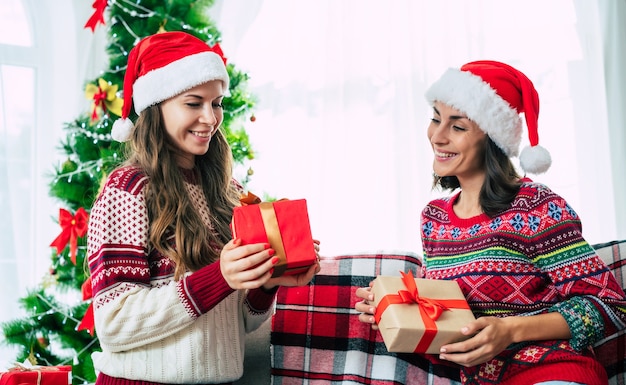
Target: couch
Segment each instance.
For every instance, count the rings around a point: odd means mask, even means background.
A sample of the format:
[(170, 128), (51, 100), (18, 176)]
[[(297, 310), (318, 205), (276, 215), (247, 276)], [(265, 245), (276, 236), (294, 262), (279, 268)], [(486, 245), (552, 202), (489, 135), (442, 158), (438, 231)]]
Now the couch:
[[(247, 336), (244, 375), (236, 384), (273, 385), (358, 384), (385, 385), (421, 384), (448, 385), (458, 384), (456, 371), (444, 366), (435, 366), (419, 356), (411, 354), (396, 354), (387, 352), (379, 333), (358, 321), (354, 308), (356, 288), (365, 286), (377, 275), (398, 275), (398, 271), (414, 271), (419, 265), (419, 258), (416, 254), (395, 252), (348, 255), (321, 258), (322, 269), (309, 286), (293, 288), (281, 288), (278, 293), (275, 315), (258, 330)], [(610, 385), (626, 385), (626, 332), (622, 332), (596, 344), (595, 349), (598, 358), (607, 370)], [(626, 240), (593, 245), (597, 252), (612, 270), (621, 286), (626, 289)]]

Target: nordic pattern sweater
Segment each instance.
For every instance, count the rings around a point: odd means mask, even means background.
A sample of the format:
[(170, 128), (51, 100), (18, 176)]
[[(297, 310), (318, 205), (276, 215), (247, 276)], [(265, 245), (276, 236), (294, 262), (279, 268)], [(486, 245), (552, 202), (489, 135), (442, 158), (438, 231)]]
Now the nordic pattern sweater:
[(526, 180), (508, 210), (493, 218), (483, 215), (461, 220), (454, 214), (453, 205), (459, 195), (431, 201), (422, 212), (421, 227), (424, 252), (423, 277), (433, 279), (452, 279), (458, 282), (476, 317), (487, 316), (524, 316), (549, 312), (560, 312), (568, 323), (572, 336), (570, 340), (539, 341), (514, 344), (493, 359), (481, 365), (461, 369), (461, 381), (466, 384), (530, 384), (551, 380), (568, 380), (591, 385), (606, 384), (606, 373), (593, 356), (591, 346), (603, 338), (625, 328), (626, 322), (626, 297), (613, 275), (583, 237), (579, 217), (566, 201), (545, 186)]
[[(136, 169), (127, 167), (112, 172), (91, 211), (88, 234), (88, 254), (94, 297), (95, 328), (103, 351), (92, 354), (96, 370), (114, 378), (174, 384), (183, 383), (221, 383), (234, 381), (243, 375), (244, 334), (259, 327), (271, 314), (270, 309), (275, 297), (260, 290), (236, 291), (230, 288), (221, 273), (218, 261), (174, 281), (174, 264), (148, 243), (148, 218), (144, 192), (149, 179)], [(207, 225), (211, 226), (210, 214), (200, 186), (187, 174), (185, 185), (194, 205)]]

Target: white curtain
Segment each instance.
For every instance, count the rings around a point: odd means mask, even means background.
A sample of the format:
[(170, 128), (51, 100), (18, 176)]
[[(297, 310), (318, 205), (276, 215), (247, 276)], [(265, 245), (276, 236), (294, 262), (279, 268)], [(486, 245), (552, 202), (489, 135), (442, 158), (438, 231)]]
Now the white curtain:
[[(624, 43), (626, 42), (626, 24), (623, 20), (626, 16), (626, 1), (621, 1), (604, 0), (599, 2), (601, 28), (604, 51), (601, 56), (606, 75), (604, 82), (607, 98), (607, 116), (609, 128), (610, 145), (608, 150), (611, 158), (611, 174), (602, 176), (613, 181), (615, 196), (615, 213), (617, 232), (621, 239), (626, 233), (626, 200), (624, 196), (626, 188), (626, 78), (624, 70), (626, 63), (626, 51)], [(610, 208), (599, 205), (598, 211), (609, 212)], [(605, 186), (605, 180), (597, 179), (598, 185)], [(585, 1), (584, 5), (589, 6)]]
[(534, 82), (541, 99), (539, 129), (540, 143), (551, 151), (554, 164), (549, 172), (532, 179), (545, 183), (566, 198), (583, 219), (585, 236), (593, 243), (626, 237), (623, 216), (617, 216), (614, 178), (624, 174), (624, 166), (611, 163), (615, 152), (623, 153), (624, 143), (612, 148), (608, 126), (602, 32), (599, 2), (560, 0), (548, 2), (537, 0), (514, 3), (495, 0), (396, 1), (352, 0), (291, 1), (287, 0), (218, 1), (211, 11), (222, 34), (222, 46), (232, 62), (251, 75), (250, 92), (258, 97), (254, 123), (246, 124), (257, 154), (250, 190), (279, 198), (307, 198), (314, 236), (321, 240), (324, 255), (379, 250), (421, 250), (419, 235), (419, 213), (424, 204), (436, 194), (431, 191), (432, 154), (424, 134), (431, 114), (423, 97), (424, 89), (448, 67), (457, 67), (470, 60), (487, 59), (505, 61), (526, 73)]
[[(0, 10), (0, 99), (0, 208), (2, 212), (0, 240), (2, 245), (0, 256), (0, 322), (12, 320), (23, 314), (17, 301), (31, 289), (43, 282), (49, 270), (52, 250), (49, 245), (61, 230), (55, 222), (62, 204), (53, 200), (49, 195), (50, 176), (54, 166), (63, 161), (58, 145), (65, 136), (63, 124), (72, 120), (88, 106), (82, 91), (86, 76), (96, 76), (90, 72), (101, 66), (104, 49), (90, 50), (93, 45), (102, 43), (102, 31), (94, 35), (82, 28), (91, 11), (91, 3), (80, 0), (2, 0)], [(12, 366), (13, 348), (3, 345), (3, 337), (0, 332), (0, 370)]]

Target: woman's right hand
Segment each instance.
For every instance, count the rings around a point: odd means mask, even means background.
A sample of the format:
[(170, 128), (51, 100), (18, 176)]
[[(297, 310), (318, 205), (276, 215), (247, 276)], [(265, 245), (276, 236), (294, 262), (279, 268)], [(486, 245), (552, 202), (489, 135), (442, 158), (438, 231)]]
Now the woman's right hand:
[(220, 258), (220, 269), (226, 281), (230, 287), (236, 290), (241, 289), (253, 289), (261, 287), (271, 276), (272, 267), (278, 262), (278, 258), (274, 257), (275, 251), (270, 248), (269, 244), (261, 243), (241, 245), (241, 239), (235, 239), (228, 242), (221, 251)]
[(362, 300), (356, 302), (355, 306), (355, 310), (360, 313), (358, 317), (360, 322), (371, 324), (372, 329), (377, 330), (379, 326), (376, 324), (374, 316), (376, 308), (371, 304), (374, 300), (374, 295), (371, 291), (373, 281), (369, 283), (369, 287), (361, 287), (356, 290), (356, 297)]

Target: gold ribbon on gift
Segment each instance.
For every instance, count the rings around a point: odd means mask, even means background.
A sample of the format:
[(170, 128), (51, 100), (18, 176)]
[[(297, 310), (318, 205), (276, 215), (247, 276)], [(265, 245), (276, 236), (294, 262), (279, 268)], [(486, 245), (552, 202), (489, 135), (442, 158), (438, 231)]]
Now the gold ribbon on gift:
[(263, 202), (259, 204), (260, 211), (267, 235), (268, 241), (275, 252), (275, 257), (279, 257), (279, 263), (275, 264), (274, 270), (272, 276), (275, 277), (282, 275), (286, 270), (287, 266), (286, 259), (286, 254), (281, 234), (273, 204), (270, 202)]
[(423, 322), (425, 326), (425, 332), (415, 349), (414, 352), (425, 352), (434, 339), (437, 333), (437, 326), (435, 322), (443, 313), (451, 308), (469, 309), (469, 306), (465, 300), (451, 299), (435, 299), (419, 296), (417, 286), (412, 271), (405, 273), (401, 271), (402, 282), (408, 290), (399, 290), (397, 294), (389, 294), (384, 296), (380, 301), (376, 308), (375, 317), (376, 322), (379, 323), (382, 315), (389, 305), (396, 304), (417, 304)]

